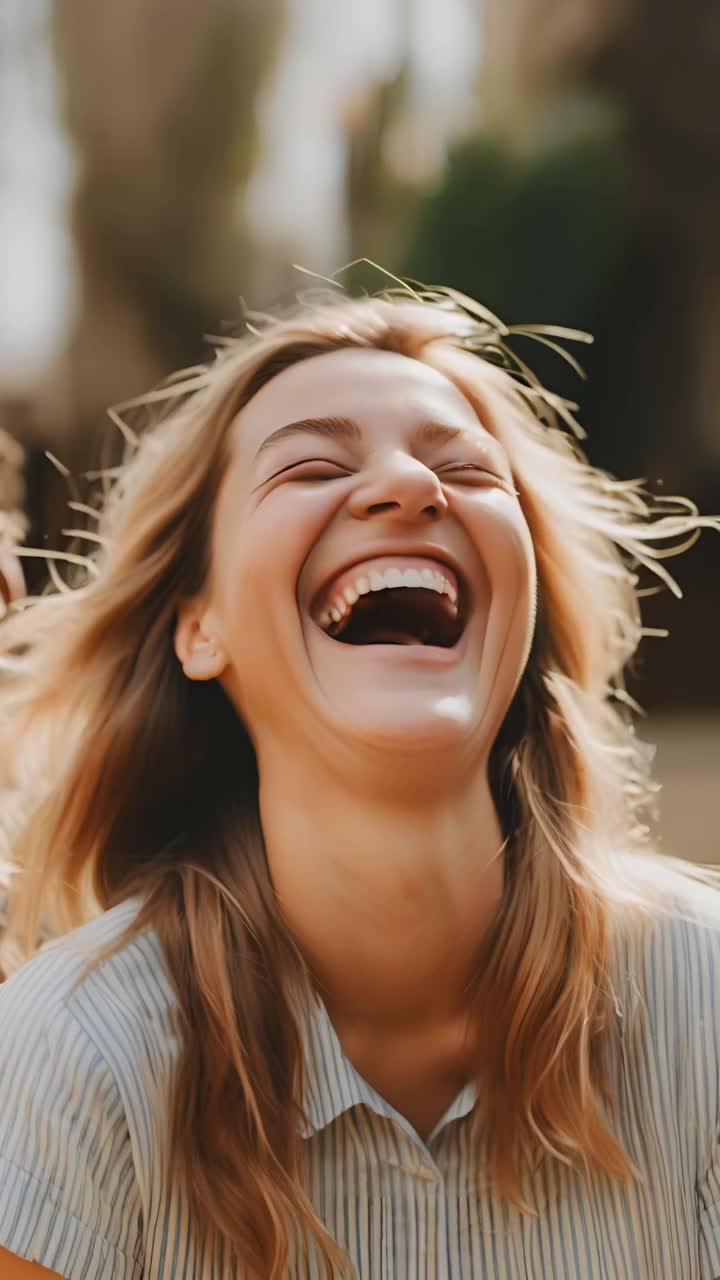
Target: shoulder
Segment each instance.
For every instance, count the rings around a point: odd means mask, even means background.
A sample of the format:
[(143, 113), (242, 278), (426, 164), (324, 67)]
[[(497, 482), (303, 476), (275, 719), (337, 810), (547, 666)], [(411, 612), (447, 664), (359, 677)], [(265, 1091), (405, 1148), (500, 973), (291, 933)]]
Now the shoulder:
[(711, 954), (720, 944), (720, 866), (715, 870), (697, 867), (674, 858), (646, 855), (627, 855), (616, 863), (621, 873), (625, 900), (615, 912), (613, 933), (620, 948), (633, 955), (671, 953), (676, 962), (688, 961), (691, 965), (698, 954)]
[(82, 1042), (94, 1051), (121, 1089), (147, 1086), (148, 1061), (158, 1062), (158, 1057), (170, 1067), (176, 1051), (174, 1027), (175, 1000), (158, 938), (151, 932), (141, 933), (86, 973), (98, 951), (118, 940), (126, 928), (132, 924), (138, 909), (138, 900), (130, 899), (63, 937), (45, 945), (34, 958), (0, 986), (0, 1023), (3, 1029), (0, 1051), (0, 1076), (23, 1056), (36, 1061), (35, 1055), (48, 1051), (51, 1039), (63, 1043)]
[(613, 960), (610, 972), (623, 1013), (642, 1012), (655, 1044), (678, 1062), (702, 1055), (704, 1067), (709, 1057), (720, 1060), (720, 874), (706, 873), (674, 859), (637, 857), (627, 869), (628, 902), (616, 913), (613, 929)]
[(163, 1074), (156, 1048), (166, 1010), (158, 994), (163, 986), (156, 942), (141, 934), (80, 981), (94, 953), (120, 935), (132, 920), (136, 906), (128, 902), (48, 946), (0, 987), (0, 1244), (22, 1258), (34, 1258), (52, 1271), (74, 1277), (111, 1274), (119, 1280), (135, 1280), (141, 1274), (142, 1222), (151, 1180), (154, 1140), (150, 1122), (159, 1107), (158, 1079)]
[[(149, 930), (123, 940), (123, 935), (134, 920), (140, 903), (132, 899), (48, 945), (0, 987), (0, 1244), (23, 1258), (33, 1257), (54, 1272), (74, 1277), (112, 1275), (114, 1280), (135, 1280), (142, 1274), (143, 1226), (152, 1199), (162, 1181), (170, 1075), (175, 1061), (174, 999), (158, 937)], [(119, 948), (87, 972), (96, 954), (117, 941)]]

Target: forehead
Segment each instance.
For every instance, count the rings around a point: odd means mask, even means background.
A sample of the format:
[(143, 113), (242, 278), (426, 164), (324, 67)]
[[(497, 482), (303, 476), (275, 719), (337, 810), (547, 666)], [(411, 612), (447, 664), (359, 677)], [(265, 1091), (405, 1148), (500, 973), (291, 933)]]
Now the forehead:
[(277, 427), (298, 419), (343, 416), (354, 419), (363, 428), (411, 425), (419, 420), (430, 420), (486, 434), (469, 402), (449, 379), (422, 362), (393, 352), (353, 348), (310, 357), (288, 368), (267, 383), (238, 414), (233, 428), (234, 442), (240, 452), (252, 451)]

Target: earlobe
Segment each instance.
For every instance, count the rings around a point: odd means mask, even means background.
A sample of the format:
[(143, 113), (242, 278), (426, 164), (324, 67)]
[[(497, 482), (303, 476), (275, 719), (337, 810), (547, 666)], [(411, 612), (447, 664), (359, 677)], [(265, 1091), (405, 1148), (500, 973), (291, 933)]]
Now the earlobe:
[(222, 672), (227, 664), (226, 656), (221, 645), (203, 616), (181, 610), (174, 634), (174, 648), (186, 676), (191, 680), (204, 681), (217, 678)]

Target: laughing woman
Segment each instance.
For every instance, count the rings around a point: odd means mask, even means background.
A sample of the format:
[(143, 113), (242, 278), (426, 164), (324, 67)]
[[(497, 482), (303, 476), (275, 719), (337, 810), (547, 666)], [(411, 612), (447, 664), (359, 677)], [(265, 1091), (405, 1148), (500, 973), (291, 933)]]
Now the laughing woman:
[[(681, 500), (662, 503), (589, 467), (562, 421), (568, 410), (513, 365), (501, 324), (458, 294), (439, 293), (305, 304), (225, 348), (213, 364), (154, 397), (164, 411), (131, 453), (105, 503), (86, 577), (18, 611), (3, 624), (4, 828), (13, 870), (0, 1013), (0, 1268), (4, 1280), (156, 1280), (346, 1276), (369, 1280), (711, 1280), (720, 1275), (720, 896), (711, 876), (654, 854), (639, 814), (651, 788), (621, 679), (642, 634), (636, 600), (639, 571), (669, 579), (661, 556), (711, 522)], [(62, 935), (33, 954), (41, 927)]]

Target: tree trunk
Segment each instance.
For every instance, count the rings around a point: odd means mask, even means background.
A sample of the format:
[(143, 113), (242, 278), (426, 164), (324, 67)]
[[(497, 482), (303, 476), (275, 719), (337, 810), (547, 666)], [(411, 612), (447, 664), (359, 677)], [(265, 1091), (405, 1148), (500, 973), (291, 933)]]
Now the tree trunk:
[[(253, 260), (242, 203), (259, 144), (255, 102), (274, 58), (283, 23), (286, 0), (203, 0), (133, 0), (101, 5), (95, 0), (54, 0), (54, 33), (65, 121), (77, 153), (77, 179), (71, 213), (80, 289), (79, 311), (63, 357), (40, 394), (36, 412), (38, 441), (49, 445), (74, 472), (99, 464), (101, 439), (114, 434), (105, 417), (105, 408), (148, 389), (168, 372), (210, 355), (203, 337), (235, 319)], [(35, 521), (56, 545), (64, 500), (53, 472), (36, 454), (30, 477)]]

